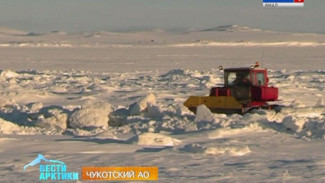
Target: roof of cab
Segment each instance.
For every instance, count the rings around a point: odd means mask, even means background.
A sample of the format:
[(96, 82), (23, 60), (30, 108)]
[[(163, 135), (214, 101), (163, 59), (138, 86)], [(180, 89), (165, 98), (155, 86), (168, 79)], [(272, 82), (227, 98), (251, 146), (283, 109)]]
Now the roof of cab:
[(252, 69), (248, 67), (242, 67), (240, 68), (228, 68), (224, 69), (225, 72), (238, 71), (249, 71)]
[(239, 68), (227, 68), (223, 70), (226, 72), (230, 72), (243, 71), (258, 70), (267, 70), (264, 68), (257, 68), (245, 67), (241, 67)]

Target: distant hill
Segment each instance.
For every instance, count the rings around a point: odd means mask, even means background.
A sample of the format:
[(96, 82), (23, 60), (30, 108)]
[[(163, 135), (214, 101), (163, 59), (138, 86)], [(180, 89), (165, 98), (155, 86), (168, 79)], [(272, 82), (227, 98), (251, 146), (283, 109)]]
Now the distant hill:
[(218, 31), (233, 32), (250, 31), (261, 31), (261, 29), (256, 29), (245, 26), (233, 25), (223, 25), (225, 26), (220, 26), (212, 28), (200, 30), (203, 31)]
[(14, 29), (5, 27), (0, 27), (0, 34), (13, 35), (24, 35), (28, 33), (26, 32), (19, 30)]

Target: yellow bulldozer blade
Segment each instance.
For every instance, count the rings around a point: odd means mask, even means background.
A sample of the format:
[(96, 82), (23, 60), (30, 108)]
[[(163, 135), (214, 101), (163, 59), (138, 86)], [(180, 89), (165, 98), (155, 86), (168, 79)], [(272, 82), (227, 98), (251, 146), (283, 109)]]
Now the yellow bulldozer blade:
[(197, 106), (204, 104), (206, 106), (212, 111), (210, 112), (219, 113), (243, 113), (243, 105), (238, 102), (233, 96), (191, 96), (184, 102), (184, 106), (186, 106), (190, 110), (196, 114), (196, 110)]

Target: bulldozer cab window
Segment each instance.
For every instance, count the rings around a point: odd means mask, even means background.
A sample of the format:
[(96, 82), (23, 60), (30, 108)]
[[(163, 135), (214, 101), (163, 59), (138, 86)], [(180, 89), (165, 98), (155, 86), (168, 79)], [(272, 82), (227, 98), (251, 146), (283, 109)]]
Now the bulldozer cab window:
[(229, 72), (227, 73), (226, 74), (227, 84), (230, 86), (234, 85), (234, 81), (236, 80), (236, 73), (234, 72)]
[(257, 85), (260, 86), (264, 86), (265, 82), (265, 80), (264, 73), (257, 73), (256, 77), (257, 79)]
[(226, 79), (226, 85), (231, 86), (251, 86), (250, 75), (251, 74), (247, 71), (239, 71), (235, 72), (236, 71), (232, 72), (227, 72), (225, 73)]

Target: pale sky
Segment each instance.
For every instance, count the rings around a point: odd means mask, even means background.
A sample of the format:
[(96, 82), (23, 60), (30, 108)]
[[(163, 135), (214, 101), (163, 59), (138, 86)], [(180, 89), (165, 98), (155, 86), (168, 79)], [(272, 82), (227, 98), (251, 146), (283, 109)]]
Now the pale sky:
[(262, 0), (0, 0), (0, 27), (6, 27), (35, 32), (47, 32), (55, 30), (70, 32), (101, 31), (99, 30), (114, 31), (133, 31), (153, 29), (162, 29), (171, 31), (176, 30), (182, 30), (191, 28), (204, 29), (225, 25), (235, 24), (264, 29), (281, 31), (298, 32), (308, 32), (325, 33), (325, 0), (305, 0), (305, 7), (293, 9), (264, 9), (262, 6)]

